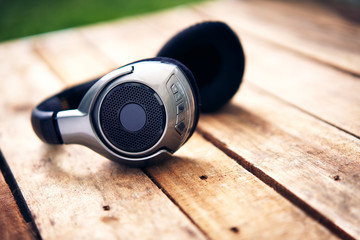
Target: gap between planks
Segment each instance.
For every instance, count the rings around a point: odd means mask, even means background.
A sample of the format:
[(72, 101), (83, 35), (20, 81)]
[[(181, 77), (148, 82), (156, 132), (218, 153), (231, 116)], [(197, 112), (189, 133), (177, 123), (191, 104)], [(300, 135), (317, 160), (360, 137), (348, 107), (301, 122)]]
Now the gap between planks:
[(152, 176), (151, 172), (148, 171), (146, 167), (141, 168), (141, 169), (148, 178), (164, 193), (173, 204), (179, 208), (179, 209), (190, 221), (195, 226), (202, 232), (207, 239), (211, 239), (208, 234), (185, 210), (176, 200), (165, 188), (160, 185), (162, 184), (153, 177), (155, 176)]
[(350, 235), (338, 226), (330, 219), (329, 219), (314, 208), (301, 199), (280, 183), (268, 175), (263, 171), (250, 162), (245, 159), (229, 148), (228, 149), (227, 145), (220, 140), (210, 134), (209, 132), (205, 131), (199, 126), (196, 131), (216, 147), (220, 149), (224, 153), (235, 161), (249, 172), (273, 189), (296, 206), (301, 209), (307, 214), (315, 220), (327, 228), (332, 232), (342, 239), (355, 239)]
[(320, 116), (305, 109), (277, 95), (275, 95), (271, 92), (254, 83), (248, 83), (249, 85), (262, 91), (267, 94), (268, 94), (281, 101), (288, 105), (288, 106), (292, 106), (293, 108), (297, 109), (305, 114), (306, 114), (313, 117), (313, 118), (318, 120), (343, 132), (355, 138), (360, 140), (360, 136), (357, 135), (339, 126), (338, 126), (332, 122), (320, 117)]
[(40, 236), (29, 210), (18, 186), (13, 175), (0, 149), (0, 199), (1, 197), (0, 206), (0, 238), (4, 240), (11, 239), (40, 239)]

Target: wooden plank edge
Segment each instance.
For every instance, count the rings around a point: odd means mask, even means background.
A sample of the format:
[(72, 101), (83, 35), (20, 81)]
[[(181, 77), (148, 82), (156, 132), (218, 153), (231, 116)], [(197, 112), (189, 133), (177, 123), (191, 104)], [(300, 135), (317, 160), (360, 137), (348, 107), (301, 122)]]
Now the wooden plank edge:
[(249, 172), (259, 179), (293, 204), (297, 207), (304, 211), (307, 215), (315, 220), (341, 239), (346, 239), (353, 240), (356, 239), (338, 226), (332, 221), (298, 197), (284, 186), (268, 175), (263, 171), (250, 162), (245, 159), (232, 150), (227, 147), (227, 145), (217, 138), (210, 133), (198, 126), (196, 131), (208, 141), (223, 152), (228, 156), (235, 161)]
[(293, 103), (277, 95), (257, 84), (248, 82), (247, 84), (258, 89), (263, 92), (284, 103), (285, 104), (290, 106), (296, 109), (305, 114), (310, 116), (333, 127), (340, 131), (341, 131), (355, 138), (360, 140), (360, 135), (357, 135), (357, 134), (350, 131), (345, 128), (341, 127), (335, 123), (327, 120), (319, 115), (316, 114), (303, 108), (295, 103)]
[(274, 40), (263, 37), (261, 35), (255, 34), (252, 32), (247, 31), (244, 28), (243, 31), (248, 35), (252, 37), (261, 41), (265, 42), (270, 45), (277, 48), (284, 49), (289, 52), (296, 54), (305, 59), (307, 59), (313, 62), (319, 63), (325, 66), (333, 69), (342, 73), (347, 74), (351, 76), (360, 78), (360, 73), (355, 72), (350, 69), (346, 68), (345, 68), (330, 61), (326, 61), (325, 59), (317, 57), (316, 55), (313, 55), (305, 52), (300, 49), (283, 44)]
[(174, 197), (172, 197), (170, 193), (164, 188), (161, 185), (147, 169), (146, 167), (141, 168), (141, 169), (143, 172), (163, 193), (180, 211), (182, 213), (183, 213), (186, 218), (203, 234), (207, 239), (211, 239), (207, 232), (189, 215), (187, 211), (185, 211), (181, 205), (176, 201)]
[[(18, 185), (13, 174), (2, 153), (0, 149), (0, 170), (3, 176), (6, 183), (7, 184), (15, 202), (17, 209), (13, 211), (19, 211), (22, 218), (15, 222), (10, 222), (13, 224), (21, 224), (21, 226), (14, 226), (14, 228), (24, 228), (28, 231), (21, 230), (21, 234), (22, 236), (18, 239), (41, 239), (40, 233), (35, 223), (31, 213), (24, 198)], [(11, 239), (16, 238), (15, 234), (11, 235)], [(1, 233), (0, 236), (3, 237)]]

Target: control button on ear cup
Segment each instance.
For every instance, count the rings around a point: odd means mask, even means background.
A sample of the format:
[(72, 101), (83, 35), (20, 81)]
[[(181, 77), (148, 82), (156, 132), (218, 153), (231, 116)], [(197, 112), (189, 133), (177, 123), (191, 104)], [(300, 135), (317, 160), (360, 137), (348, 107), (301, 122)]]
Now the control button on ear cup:
[(174, 97), (176, 102), (180, 101), (183, 97), (183, 94), (180, 92), (176, 92), (178, 93), (174, 94)]
[(178, 88), (176, 84), (173, 84), (171, 87), (172, 93), (175, 94), (178, 92)]
[(129, 103), (122, 108), (120, 112), (120, 121), (123, 127), (128, 130), (132, 132), (138, 131), (139, 130), (143, 128), (146, 122), (146, 115), (145, 111), (139, 104), (133, 103)]
[(178, 82), (176, 82), (171, 85), (171, 90), (173, 94), (175, 101), (177, 102), (181, 100), (182, 100), (183, 96), (183, 94), (181, 90), (179, 89), (182, 89), (181, 84)]
[(184, 130), (186, 127), (185, 123), (183, 122), (180, 123), (175, 126), (176, 131), (181, 135), (182, 135)]
[(182, 102), (176, 106), (177, 110), (177, 114), (179, 114), (183, 112), (185, 108), (184, 102)]
[(179, 113), (181, 114), (177, 114), (176, 120), (176, 124), (177, 124), (185, 119), (185, 114), (183, 113)]
[(173, 96), (175, 101), (176, 113), (175, 129), (179, 135), (183, 137), (185, 134), (187, 127), (188, 129), (188, 124), (190, 115), (189, 110), (187, 106), (187, 100), (188, 102), (186, 95), (185, 96), (184, 86), (175, 75), (174, 75), (170, 77), (168, 84), (169, 91)]

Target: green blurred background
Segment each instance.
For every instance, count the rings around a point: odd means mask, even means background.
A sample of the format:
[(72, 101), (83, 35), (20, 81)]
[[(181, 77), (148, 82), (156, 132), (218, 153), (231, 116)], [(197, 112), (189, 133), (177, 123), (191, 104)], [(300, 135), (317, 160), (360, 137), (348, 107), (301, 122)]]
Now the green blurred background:
[(140, 14), (186, 4), (204, 1), (207, 0), (115, 0), (0, 0), (0, 41), (3, 41), (26, 36), (55, 30), (94, 23), (127, 16)]

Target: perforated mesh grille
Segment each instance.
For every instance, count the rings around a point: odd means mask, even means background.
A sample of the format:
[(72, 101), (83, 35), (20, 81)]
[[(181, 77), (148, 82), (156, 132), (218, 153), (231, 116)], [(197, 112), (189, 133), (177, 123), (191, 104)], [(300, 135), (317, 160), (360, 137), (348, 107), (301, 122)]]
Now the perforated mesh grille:
[[(103, 132), (108, 140), (115, 146), (124, 151), (131, 152), (140, 152), (150, 148), (159, 140), (164, 130), (165, 124), (165, 109), (160, 99), (154, 91), (148, 87), (144, 85), (136, 83), (124, 83), (114, 88), (106, 95), (100, 108), (100, 124)], [(143, 107), (146, 114), (146, 122), (143, 128), (135, 132), (128, 131), (121, 125), (119, 116), (121, 108), (130, 103), (136, 103)]]

